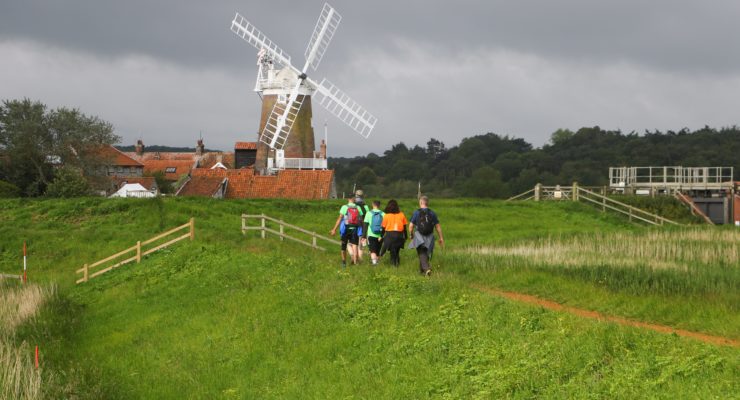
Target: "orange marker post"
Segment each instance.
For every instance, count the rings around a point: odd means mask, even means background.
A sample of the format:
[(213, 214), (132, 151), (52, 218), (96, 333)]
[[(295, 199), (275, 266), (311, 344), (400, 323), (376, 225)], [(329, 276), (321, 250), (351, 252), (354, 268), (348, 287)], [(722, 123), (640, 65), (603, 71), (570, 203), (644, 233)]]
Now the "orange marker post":
[(38, 345), (36, 345), (35, 350), (35, 369), (38, 369), (39, 367), (39, 349)]

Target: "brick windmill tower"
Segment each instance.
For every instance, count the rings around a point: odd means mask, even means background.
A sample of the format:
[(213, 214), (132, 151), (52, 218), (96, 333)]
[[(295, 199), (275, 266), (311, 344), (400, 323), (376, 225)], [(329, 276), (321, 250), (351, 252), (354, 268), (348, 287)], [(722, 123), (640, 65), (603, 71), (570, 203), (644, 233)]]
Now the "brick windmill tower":
[[(303, 68), (299, 69), (292, 65), (290, 56), (277, 46), (237, 12), (230, 28), (234, 33), (259, 50), (257, 79), (254, 90), (260, 94), (262, 99), (262, 107), (259, 131), (259, 139), (255, 167), (258, 171), (267, 171), (280, 166), (289, 168), (288, 164), (301, 166), (300, 160), (313, 158), (315, 151), (315, 142), (312, 124), (312, 98), (362, 136), (368, 138), (378, 119), (324, 78), (319, 84), (307, 76), (308, 67), (316, 70), (342, 18), (328, 3), (323, 8), (305, 52), (305, 61)], [(300, 162), (286, 162), (297, 159)]]

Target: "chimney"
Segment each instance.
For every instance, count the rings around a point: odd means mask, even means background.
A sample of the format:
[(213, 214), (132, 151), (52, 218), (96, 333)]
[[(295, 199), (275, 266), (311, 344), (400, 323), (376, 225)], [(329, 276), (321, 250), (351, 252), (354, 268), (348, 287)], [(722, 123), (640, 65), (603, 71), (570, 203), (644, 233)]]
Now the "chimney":
[(135, 151), (136, 155), (140, 156), (143, 155), (145, 147), (142, 140), (140, 138), (137, 142), (135, 146)]
[(204, 152), (204, 146), (203, 141), (202, 139), (198, 139), (196, 147), (196, 155), (198, 156), (202, 156)]
[(327, 152), (326, 143), (324, 139), (322, 139), (321, 142), (320, 147), (319, 158), (324, 159), (328, 158), (327, 157)]

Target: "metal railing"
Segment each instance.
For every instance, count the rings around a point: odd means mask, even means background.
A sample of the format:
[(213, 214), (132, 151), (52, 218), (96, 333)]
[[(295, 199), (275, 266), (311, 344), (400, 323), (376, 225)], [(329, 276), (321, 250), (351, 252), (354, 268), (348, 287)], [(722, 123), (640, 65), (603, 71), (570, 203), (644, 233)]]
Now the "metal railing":
[(328, 160), (321, 158), (284, 158), (276, 160), (276, 169), (296, 169), (323, 170), (328, 168)]
[(659, 167), (649, 166), (647, 167), (609, 167), (609, 184), (611, 188), (619, 189), (626, 188), (678, 188), (682, 187), (701, 188), (719, 188), (727, 186), (732, 187), (734, 176), (734, 167), (697, 167), (665, 166)]

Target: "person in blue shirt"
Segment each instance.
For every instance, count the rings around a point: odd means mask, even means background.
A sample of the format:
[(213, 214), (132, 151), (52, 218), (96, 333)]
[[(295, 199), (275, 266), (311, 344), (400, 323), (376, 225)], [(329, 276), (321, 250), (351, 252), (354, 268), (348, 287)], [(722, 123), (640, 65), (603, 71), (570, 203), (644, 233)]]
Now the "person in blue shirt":
[(412, 215), (409, 225), (409, 230), (412, 235), (412, 240), (408, 248), (416, 248), (419, 259), (420, 272), (426, 276), (431, 276), (431, 267), (429, 262), (432, 257), (435, 242), (434, 231), (438, 233), (440, 246), (444, 249), (444, 240), (441, 226), (437, 215), (428, 207), (429, 201), (428, 196), (421, 196), (419, 200), (419, 208)]

